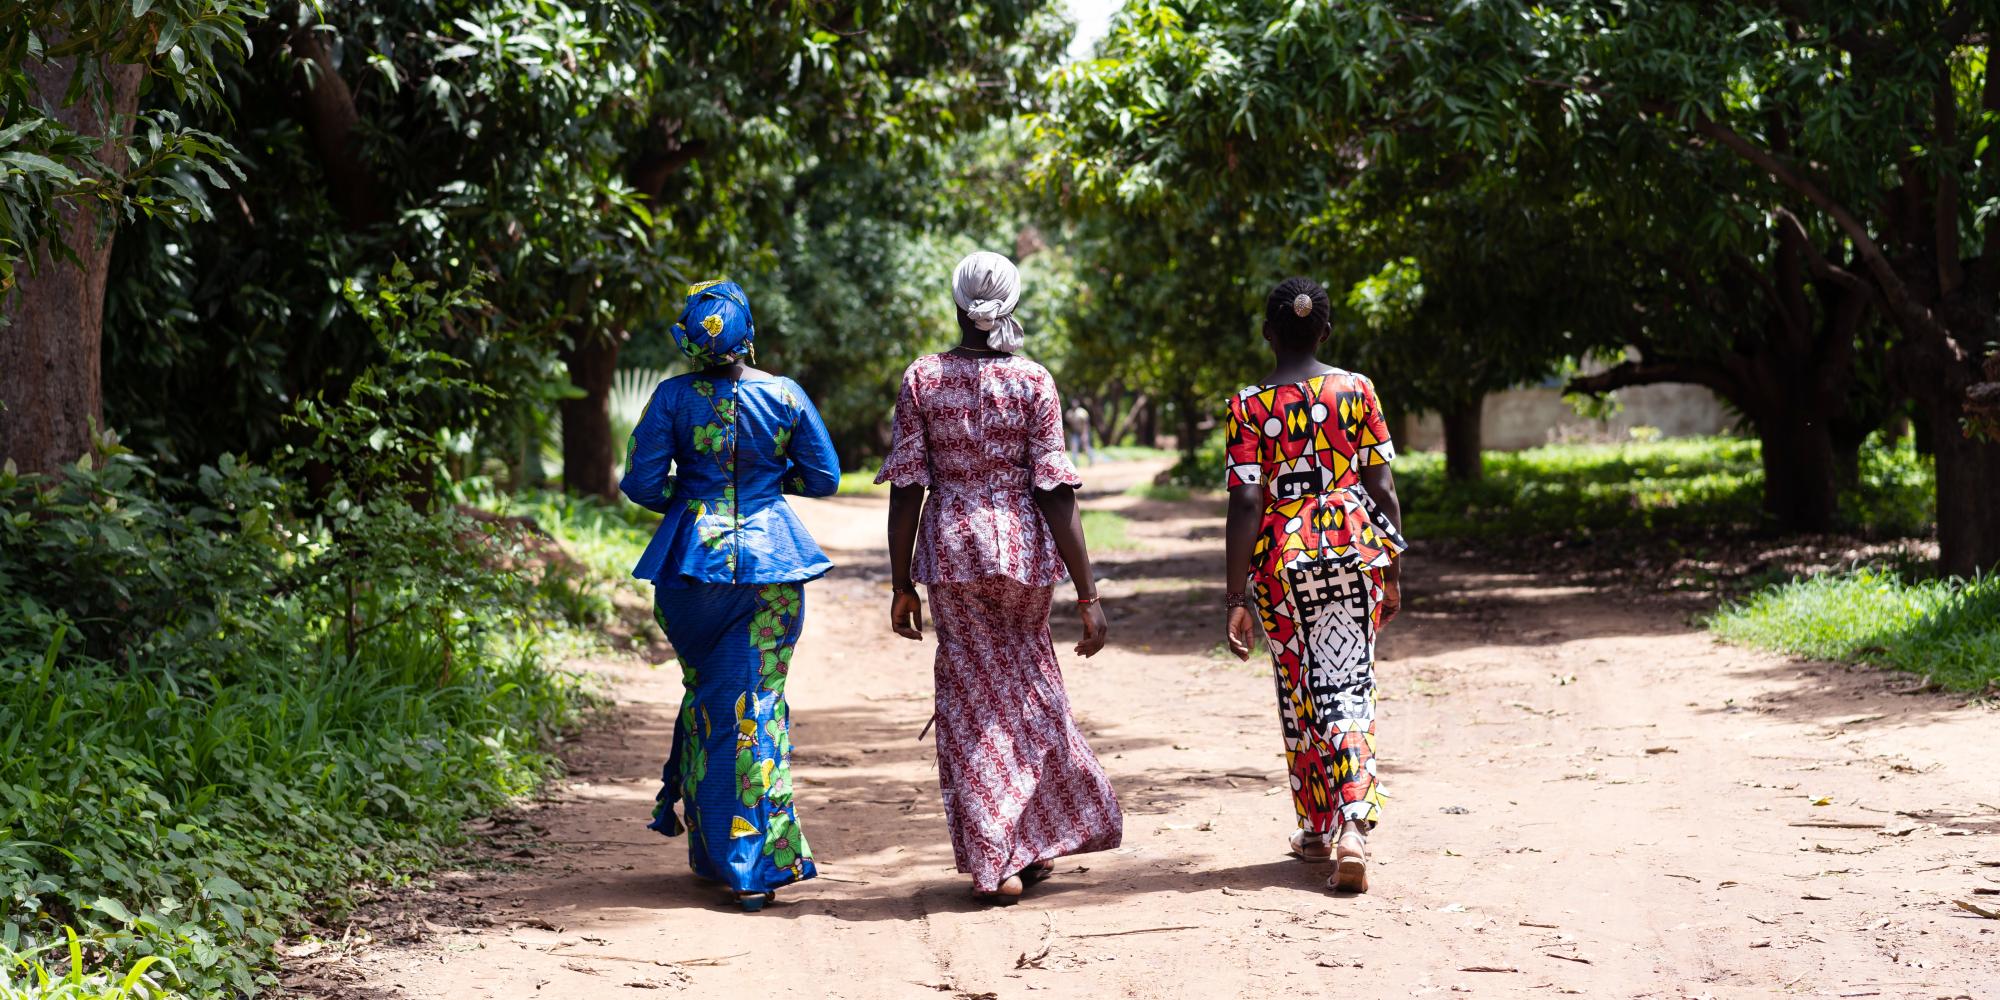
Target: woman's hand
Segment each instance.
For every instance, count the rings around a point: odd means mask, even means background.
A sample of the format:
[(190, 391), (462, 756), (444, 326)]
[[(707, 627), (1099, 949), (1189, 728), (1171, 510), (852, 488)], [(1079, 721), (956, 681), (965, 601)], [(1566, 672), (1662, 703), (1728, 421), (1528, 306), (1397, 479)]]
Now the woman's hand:
[(1402, 598), (1399, 578), (1389, 578), (1384, 581), (1382, 598), (1379, 606), (1380, 614), (1377, 629), (1386, 626), (1398, 616), (1402, 605)]
[(1108, 626), (1100, 602), (1094, 601), (1078, 605), (1084, 631), (1084, 636), (1073, 649), (1077, 654), (1086, 658), (1092, 656), (1104, 646), (1108, 632)]
[(1239, 660), (1247, 661), (1250, 657), (1256, 638), (1258, 623), (1248, 607), (1233, 607), (1228, 610), (1226, 625), (1226, 636), (1229, 649)]
[(899, 589), (893, 595), (891, 609), (891, 625), (896, 634), (912, 640), (921, 640), (922, 602), (914, 589), (905, 590)]

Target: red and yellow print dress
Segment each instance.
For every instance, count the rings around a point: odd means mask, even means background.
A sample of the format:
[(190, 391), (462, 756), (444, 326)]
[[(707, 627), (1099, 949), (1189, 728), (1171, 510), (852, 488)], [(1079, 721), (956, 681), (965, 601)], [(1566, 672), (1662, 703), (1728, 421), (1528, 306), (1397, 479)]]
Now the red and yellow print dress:
[(1374, 649), (1383, 571), (1408, 545), (1360, 483), (1358, 468), (1391, 462), (1395, 451), (1372, 383), (1362, 376), (1337, 369), (1295, 384), (1246, 387), (1228, 402), (1228, 487), (1263, 486), (1266, 501), (1251, 559), (1251, 584), (1274, 663), (1294, 803), (1302, 829), (1331, 833), (1343, 818), (1371, 826), (1379, 817), (1381, 800), (1374, 759)]

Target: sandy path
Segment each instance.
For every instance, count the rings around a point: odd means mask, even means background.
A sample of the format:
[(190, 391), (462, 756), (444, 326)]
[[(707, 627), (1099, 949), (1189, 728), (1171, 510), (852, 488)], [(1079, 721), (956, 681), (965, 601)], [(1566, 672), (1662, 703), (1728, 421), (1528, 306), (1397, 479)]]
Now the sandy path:
[[(1688, 609), (1465, 564), (1412, 563), (1410, 613), (1384, 637), (1381, 760), (1390, 809), (1376, 839), (1375, 893), (1340, 899), (1321, 889), (1326, 870), (1284, 856), (1290, 822), (1269, 668), (1217, 656), (1219, 523), (1213, 502), (1161, 503), (1100, 491), (1089, 505), (1128, 514), (1137, 549), (1100, 554), (1114, 645), (1087, 663), (1067, 653), (1075, 625), (1057, 628), (1072, 698), (1127, 808), (1125, 847), (1062, 865), (1064, 874), (1009, 910), (975, 906), (952, 866), (929, 743), (915, 739), (929, 714), (931, 646), (888, 635), (880, 499), (839, 499), (800, 505), (843, 568), (807, 591), (807, 628), (791, 683), (798, 803), (822, 873), (759, 916), (740, 915), (687, 872), (684, 844), (643, 830), (679, 696), (678, 673), (628, 659), (591, 664), (617, 679), (622, 725), (585, 736), (570, 755), (572, 778), (522, 817), (531, 840), (517, 871), (446, 873), (404, 944), (358, 949), (331, 995), (439, 998), (756, 997), (1142, 997), (1478, 995), (2000, 997), (2000, 923), (1956, 909), (1954, 898), (1999, 907), (2000, 852), (2000, 716), (1943, 696), (1894, 694), (1906, 677), (1797, 663), (1718, 645), (1686, 624)], [(1086, 472), (1096, 486), (1123, 487), (1154, 470), (1131, 465)]]

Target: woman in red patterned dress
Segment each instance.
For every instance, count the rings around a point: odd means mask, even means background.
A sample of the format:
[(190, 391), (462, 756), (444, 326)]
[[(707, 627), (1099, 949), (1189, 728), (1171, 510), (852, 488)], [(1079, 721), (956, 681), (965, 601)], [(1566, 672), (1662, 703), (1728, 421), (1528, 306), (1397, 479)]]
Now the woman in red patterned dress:
[(1290, 780), (1300, 831), (1291, 841), (1293, 854), (1309, 862), (1339, 859), (1331, 888), (1366, 892), (1366, 836), (1378, 820), (1381, 803), (1374, 758), (1375, 633), (1400, 610), (1401, 514), (1389, 465), (1395, 453), (1373, 385), (1366, 377), (1323, 364), (1314, 355), (1331, 330), (1325, 289), (1308, 278), (1290, 278), (1278, 285), (1267, 299), (1264, 333), (1277, 358), (1266, 383), (1242, 389), (1228, 402), (1227, 641), (1238, 658), (1248, 660), (1259, 627), (1249, 608), (1253, 600), (1273, 659)]
[(936, 739), (942, 797), (958, 869), (973, 876), (975, 894), (987, 902), (1012, 903), (1028, 884), (1047, 878), (1057, 857), (1116, 848), (1122, 840), (1122, 816), (1111, 786), (1071, 714), (1048, 623), (1054, 586), (1067, 573), (1074, 583), (1085, 635), (1074, 651), (1087, 658), (1103, 647), (1106, 631), (1073, 494), (1081, 480), (1064, 451), (1060, 400), (1052, 376), (1038, 363), (1013, 355), (1022, 345), (1021, 328), (1011, 316), (1020, 293), (1016, 268), (999, 254), (980, 252), (960, 262), (953, 284), (963, 342), (951, 351), (919, 358), (907, 369), (896, 408), (892, 449), (875, 481), (893, 484), (888, 526), (893, 580), (892, 627), (900, 636), (921, 640), (921, 603), (914, 584), (927, 584), (938, 635), (935, 673)]

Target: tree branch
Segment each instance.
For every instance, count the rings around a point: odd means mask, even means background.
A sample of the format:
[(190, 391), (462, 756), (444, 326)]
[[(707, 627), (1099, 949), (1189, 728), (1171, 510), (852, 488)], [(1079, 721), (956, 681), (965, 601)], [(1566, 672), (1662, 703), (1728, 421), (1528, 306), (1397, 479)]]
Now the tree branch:
[(1781, 240), (1794, 241), (1804, 255), (1810, 269), (1815, 277), (1873, 298), (1877, 289), (1865, 279), (1846, 268), (1832, 263), (1811, 241), (1801, 220), (1787, 208), (1779, 207), (1773, 213)]
[(1681, 361), (1631, 361), (1627, 360), (1601, 373), (1573, 377), (1564, 387), (1565, 394), (1601, 395), (1621, 388), (1664, 383), (1700, 384), (1741, 406), (1741, 388), (1730, 374), (1720, 367), (1707, 364)]
[(1763, 149), (1735, 132), (1706, 117), (1695, 120), (1696, 131), (1721, 143), (1752, 164), (1764, 170), (1780, 183), (1804, 197), (1832, 219), (1854, 244), (1864, 263), (1880, 289), (1891, 316), (1910, 332), (1948, 341), (1952, 339), (1949, 330), (1942, 325), (1928, 308), (1914, 298), (1909, 287), (1861, 220), (1808, 179), (1801, 176)]

